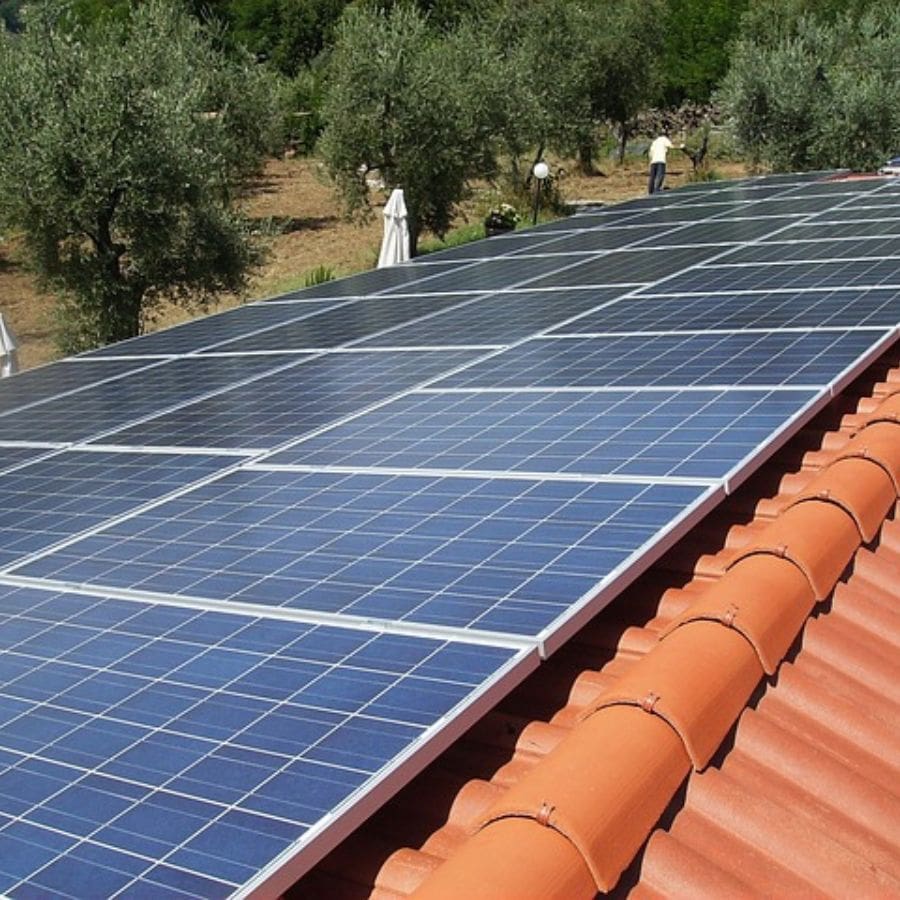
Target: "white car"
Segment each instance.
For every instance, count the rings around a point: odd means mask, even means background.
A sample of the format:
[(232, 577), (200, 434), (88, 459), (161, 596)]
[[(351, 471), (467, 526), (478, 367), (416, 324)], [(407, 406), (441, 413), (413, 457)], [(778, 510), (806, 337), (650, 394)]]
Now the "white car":
[(895, 156), (889, 160), (878, 170), (878, 174), (883, 175), (891, 175), (895, 176), (900, 175), (900, 156)]

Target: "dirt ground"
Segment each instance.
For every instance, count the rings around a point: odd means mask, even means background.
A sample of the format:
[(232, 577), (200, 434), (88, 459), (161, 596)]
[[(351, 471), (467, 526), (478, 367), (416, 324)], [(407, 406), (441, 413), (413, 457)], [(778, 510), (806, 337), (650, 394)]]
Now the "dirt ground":
[[(246, 199), (247, 212), (263, 227), (270, 252), (266, 263), (254, 279), (245, 300), (266, 297), (302, 285), (304, 275), (318, 266), (329, 266), (338, 277), (375, 266), (382, 233), (380, 214), (362, 226), (345, 221), (335, 194), (319, 163), (310, 158), (272, 161)], [(20, 368), (25, 369), (50, 361), (58, 355), (53, 342), (53, 297), (40, 293), (21, 260), (19, 243), (14, 239), (0, 242), (0, 309), (18, 341)], [(589, 177), (577, 175), (563, 163), (566, 172), (561, 179), (561, 190), (566, 201), (593, 200), (609, 203), (640, 196), (645, 192), (646, 164), (640, 160), (621, 165), (601, 165), (602, 174)], [(175, 307), (162, 310), (153, 328), (169, 326), (190, 317), (185, 310)], [(667, 174), (667, 186), (675, 187), (685, 182), (688, 172), (681, 160), (674, 160)], [(716, 165), (717, 172), (729, 178), (745, 174), (739, 165)], [(485, 201), (477, 198), (467, 206), (469, 221), (476, 221)], [(212, 312), (241, 303), (241, 298), (227, 297)]]

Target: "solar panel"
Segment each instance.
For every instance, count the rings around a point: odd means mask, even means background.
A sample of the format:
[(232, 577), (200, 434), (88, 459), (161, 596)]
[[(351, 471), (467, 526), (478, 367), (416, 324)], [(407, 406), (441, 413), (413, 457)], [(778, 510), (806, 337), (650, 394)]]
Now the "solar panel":
[(501, 345), (538, 333), (555, 324), (605, 304), (622, 294), (622, 288), (599, 288), (591, 290), (577, 290), (546, 292), (521, 291), (500, 293), (482, 297), (476, 302), (455, 307), (430, 318), (398, 328), (361, 342), (359, 348), (382, 346), (452, 346)]
[(657, 235), (651, 243), (655, 246), (682, 246), (696, 244), (738, 244), (759, 239), (774, 234), (778, 235), (786, 227), (782, 220), (762, 219), (741, 219), (711, 220), (680, 226)]
[(900, 270), (895, 259), (883, 260), (866, 260), (747, 264), (739, 265), (715, 264), (689, 270), (655, 284), (644, 292), (675, 294), (707, 293), (750, 290), (755, 291), (840, 288), (868, 289), (876, 287), (893, 288), (900, 287)]
[(556, 232), (566, 232), (626, 224), (630, 224), (639, 213), (629, 209), (622, 210), (617, 207), (592, 209), (591, 212), (540, 224), (531, 230), (533, 234), (542, 235), (552, 234)]
[(887, 258), (900, 256), (900, 237), (888, 237), (868, 238), (864, 237), (823, 240), (768, 243), (761, 245), (738, 248), (721, 259), (722, 263), (747, 263), (852, 259)]
[(63, 442), (82, 440), (208, 393), (297, 361), (299, 357), (271, 355), (213, 359), (198, 357), (174, 359), (110, 381), (106, 381), (70, 394), (0, 416), (0, 426), (9, 437), (27, 435), (30, 440)]
[[(824, 240), (838, 240), (844, 238), (900, 236), (900, 218), (895, 219), (879, 219), (875, 221), (861, 221), (838, 223), (813, 219), (800, 224), (793, 225), (774, 234), (770, 239), (774, 241), (819, 239)], [(766, 236), (762, 238), (763, 242), (767, 240)]]
[[(429, 253), (417, 259), (422, 266), (459, 260), (466, 261), (494, 258), (521, 250), (527, 251), (530, 247), (543, 244), (549, 238), (535, 229), (492, 236), (489, 240), (479, 240)], [(572, 228), (578, 227), (573, 224)]]
[(454, 266), (450, 262), (437, 264), (423, 265), (414, 261), (406, 264), (371, 270), (358, 274), (319, 284), (313, 287), (280, 295), (280, 300), (297, 299), (311, 299), (361, 297), (412, 283), (439, 272), (452, 270)]
[(527, 285), (527, 289), (541, 289), (647, 283), (652, 282), (723, 252), (727, 247), (704, 246), (688, 248), (643, 248), (630, 250), (612, 251), (553, 272), (543, 277), (532, 279)]
[(437, 382), (435, 387), (489, 388), (531, 387), (669, 386), (742, 385), (748, 386), (827, 385), (871, 346), (875, 340), (890, 333), (886, 330), (873, 333), (866, 331), (717, 332), (613, 335), (605, 336), (533, 339)]
[[(822, 182), (823, 173), (697, 185), (583, 213), (529, 230), (293, 292), (0, 383), (0, 894), (215, 897), (256, 892), (279, 894), (489, 708), (715, 505), (894, 339), (899, 319), (895, 260), (872, 257), (892, 246), (893, 185)], [(174, 356), (161, 363), (110, 356)]]
[(852, 182), (839, 178), (831, 181), (821, 179), (807, 180), (803, 183), (796, 186), (791, 192), (791, 196), (804, 197), (810, 195), (820, 196), (835, 195), (864, 196), (870, 193), (883, 193), (885, 186), (884, 179), (854, 179)]
[(856, 207), (845, 204), (835, 208), (830, 208), (820, 213), (815, 219), (819, 220), (833, 222), (878, 221), (900, 218), (900, 210), (894, 205), (887, 207), (874, 207), (870, 206)]
[[(86, 361), (63, 361), (18, 373), (13, 377), (0, 379), (0, 414), (7, 412), (131, 372), (135, 372), (149, 365), (147, 360), (109, 361)], [(13, 438), (17, 436), (4, 427), (3, 438)]]
[(259, 303), (196, 319), (172, 328), (109, 345), (81, 358), (92, 358), (115, 355), (186, 354), (211, 345), (250, 334), (264, 328), (314, 315), (342, 304), (339, 300), (323, 300), (300, 304), (269, 304)]
[[(499, 258), (464, 264), (448, 272), (437, 274), (413, 285), (396, 287), (392, 292), (398, 295), (414, 293), (447, 293), (455, 291), (486, 292), (508, 287), (512, 285), (531, 282), (539, 276), (556, 271), (560, 266), (579, 262), (582, 257), (574, 256), (562, 262), (559, 257), (526, 257), (517, 256)], [(436, 267), (428, 266), (426, 270), (430, 272)]]
[(17, 569), (18, 574), (166, 595), (199, 597), (209, 602), (286, 608), (299, 613), (329, 615), (333, 624), (419, 623), (507, 635), (538, 635), (552, 623), (569, 615), (574, 601), (598, 589), (598, 572), (612, 572), (662, 529), (712, 490), (709, 486), (428, 476), (424, 475), (334, 474), (244, 469)]
[(900, 320), (900, 294), (895, 290), (837, 290), (766, 293), (724, 293), (629, 297), (626, 302), (610, 304), (593, 313), (588, 313), (554, 330), (557, 334), (579, 334), (677, 330), (815, 328), (894, 327)]
[(719, 217), (730, 211), (739, 212), (749, 207), (745, 204), (739, 203), (700, 203), (695, 205), (681, 205), (648, 210), (630, 220), (630, 224), (644, 224), (667, 225), (698, 222), (714, 216)]
[(0, 475), (0, 569), (58, 542), (112, 519), (218, 471), (233, 463), (233, 459), (195, 454), (187, 455), (128, 453), (104, 453), (69, 450)]
[(722, 478), (781, 424), (800, 412), (816, 395), (812, 390), (623, 390), (499, 391), (425, 392), (402, 397), (372, 414), (359, 417), (272, 456), (267, 463), (359, 468), (370, 467), (548, 474), (569, 473), (584, 476), (617, 476), (651, 478), (683, 477), (713, 480)]
[(213, 352), (271, 352), (335, 347), (420, 318), (448, 307), (475, 298), (475, 294), (452, 294), (444, 296), (377, 296), (348, 303), (320, 314), (281, 324), (229, 341), (218, 343), (209, 349)]
[[(117, 445), (216, 448), (243, 450), (267, 449), (328, 424), (476, 358), (479, 351), (420, 352), (408, 351), (390, 353), (373, 351), (369, 352), (329, 354), (159, 415), (133, 426), (105, 435), (101, 442)], [(221, 361), (212, 356), (206, 361), (211, 365)]]
[(6, 896), (164, 896), (225, 897), (259, 877), (285, 853), (299, 854), (319, 838), (315, 826), (324, 816), (345, 817), (349, 798), (389, 777), (399, 751), (419, 751), (437, 722), (450, 723), (524, 658), (522, 651), (404, 635), (380, 633), (0, 586), (0, 719), (4, 746), (0, 750), (0, 790), (5, 814), (0, 825), (0, 889)]
[(530, 253), (539, 253), (543, 255), (579, 253), (591, 253), (602, 250), (617, 249), (650, 239), (661, 233), (656, 225), (632, 225), (600, 228), (570, 233), (560, 236), (545, 235), (542, 243), (537, 246), (532, 243), (517, 250), (515, 255), (524, 255)]
[(737, 217), (741, 218), (754, 217), (803, 217), (819, 211), (831, 208), (835, 203), (835, 198), (827, 197), (823, 198), (819, 197), (796, 198), (777, 196), (762, 200), (754, 201), (737, 206), (722, 214), (721, 218)]
[(26, 462), (31, 461), (52, 451), (48, 447), (28, 446), (0, 446), (0, 473), (14, 467), (16, 467)]

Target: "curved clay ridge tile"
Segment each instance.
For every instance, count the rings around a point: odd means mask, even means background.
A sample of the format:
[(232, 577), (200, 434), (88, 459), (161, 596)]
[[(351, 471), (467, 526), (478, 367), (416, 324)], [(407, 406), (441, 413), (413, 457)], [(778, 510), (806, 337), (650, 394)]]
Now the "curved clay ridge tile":
[(760, 554), (741, 559), (717, 582), (711, 585), (699, 600), (669, 626), (664, 636), (691, 622), (702, 620), (716, 621), (739, 632), (754, 649), (765, 672), (771, 676), (795, 639), (816, 601), (808, 580), (792, 562), (767, 554)]
[(881, 422), (896, 423), (900, 422), (900, 389), (896, 390), (879, 402), (875, 409), (871, 412), (862, 416), (863, 422), (863, 426)]
[(550, 898), (593, 898), (597, 891), (593, 877), (575, 846), (563, 835), (553, 828), (540, 826), (530, 819), (510, 817), (499, 821), (481, 831), (460, 847), (456, 853), (425, 880), (412, 896), (429, 900), (506, 900), (546, 900)]
[(613, 691), (602, 697), (585, 715), (586, 721), (601, 710), (618, 705), (632, 706), (663, 719), (672, 727), (682, 741), (694, 768), (699, 770), (704, 768), (736, 720), (763, 674), (756, 651), (740, 633), (715, 622), (701, 619), (688, 623), (670, 634), (638, 665), (620, 680)]
[(824, 599), (832, 589), (861, 543), (859, 530), (853, 518), (838, 505), (818, 499), (812, 499), (790, 507), (762, 531), (755, 541), (733, 555), (730, 560), (724, 559), (719, 563), (727, 569), (746, 557), (757, 554), (768, 554), (787, 559), (796, 565), (809, 581), (817, 601)]
[[(603, 709), (578, 725), (563, 742), (489, 810), (480, 829), (414, 895), (424, 898), (484, 896), (562, 898), (591, 897), (599, 890), (611, 890), (687, 774), (691, 764), (678, 735), (659, 717), (647, 715), (635, 706), (616, 706)], [(507, 830), (510, 820), (518, 822), (519, 837), (529, 851), (518, 859), (522, 846), (504, 846), (504, 853), (489, 852), (499, 830)], [(562, 886), (571, 881), (568, 868), (589, 872), (590, 882), (576, 894)], [(533, 885), (541, 883), (541, 892), (533, 893)], [(569, 845), (563, 851), (560, 846), (560, 837)]]
[(789, 508), (805, 502), (819, 500), (837, 505), (853, 519), (857, 526), (862, 540), (867, 543), (873, 540), (897, 498), (897, 491), (888, 471), (877, 462), (866, 457), (853, 455), (839, 458), (810, 481), (805, 490), (789, 503)]
[(836, 459), (859, 457), (871, 460), (882, 467), (892, 480), (896, 493), (900, 496), (900, 429), (897, 422), (876, 421), (861, 429), (836, 455)]

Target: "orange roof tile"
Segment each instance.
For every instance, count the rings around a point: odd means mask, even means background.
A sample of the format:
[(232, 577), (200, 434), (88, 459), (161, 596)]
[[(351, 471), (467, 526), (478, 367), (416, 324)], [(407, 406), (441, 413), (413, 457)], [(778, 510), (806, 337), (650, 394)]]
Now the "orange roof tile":
[(842, 894), (900, 897), (900, 521), (895, 521), (900, 480), (900, 368), (895, 354), (884, 359), (729, 500), (557, 653), (496, 709), (293, 888), (291, 897), (494, 897), (586, 897), (614, 888), (637, 897)]

